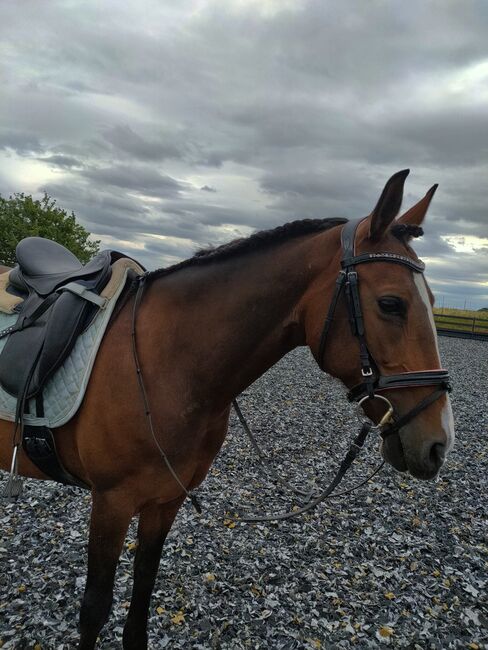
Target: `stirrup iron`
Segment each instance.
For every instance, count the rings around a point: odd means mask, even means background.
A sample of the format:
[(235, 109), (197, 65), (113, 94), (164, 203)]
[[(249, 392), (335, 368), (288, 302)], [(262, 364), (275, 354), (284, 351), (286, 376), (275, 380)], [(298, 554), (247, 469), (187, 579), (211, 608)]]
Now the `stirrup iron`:
[(23, 479), (18, 474), (18, 460), (19, 442), (14, 446), (10, 471), (10, 473), (2, 494), (2, 497), (11, 500), (15, 500), (21, 495), (23, 488)]

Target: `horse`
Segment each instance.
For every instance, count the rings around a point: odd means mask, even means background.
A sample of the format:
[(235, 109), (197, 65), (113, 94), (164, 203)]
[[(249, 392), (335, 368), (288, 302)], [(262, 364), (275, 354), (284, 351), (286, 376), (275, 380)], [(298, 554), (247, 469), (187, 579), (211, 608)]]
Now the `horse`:
[[(115, 571), (130, 521), (138, 515), (137, 543), (132, 597), (123, 633), (123, 650), (147, 649), (148, 610), (165, 539), (186, 496), (203, 481), (225, 438), (232, 400), (293, 348), (307, 345), (319, 366), (350, 389), (361, 381), (368, 382), (363, 349), (366, 344), (376, 375), (409, 377), (441, 371), (432, 310), (433, 300), (410, 239), (419, 233), (436, 186), (399, 218), (407, 169), (389, 178), (373, 211), (355, 226), (352, 243), (356, 261), (368, 255), (373, 263), (358, 264), (356, 272), (360, 288), (356, 301), (365, 330), (359, 339), (348, 325), (351, 316), (347, 301), (335, 289), (340, 268), (346, 219), (301, 220), (206, 250), (181, 263), (148, 274), (143, 295), (134, 289), (113, 319), (101, 345), (81, 408), (69, 422), (53, 432), (63, 466), (91, 489), (92, 504), (90, 521), (87, 580), (79, 617), (79, 650), (93, 650), (111, 609)], [(382, 441), (381, 456), (395, 468), (424, 480), (436, 477), (454, 440), (452, 410), (445, 389), (429, 401), (431, 381), (388, 387), (382, 394), (400, 415), (401, 425)], [(0, 468), (8, 470), (12, 453), (12, 423), (0, 422)], [(362, 407), (375, 423), (384, 415), (383, 400), (369, 394)], [(21, 450), (18, 473), (28, 478), (47, 479)], [(143, 396), (130, 342), (135, 314), (137, 329), (137, 360), (145, 391)], [(332, 300), (336, 303), (324, 337), (324, 319)], [(151, 424), (146, 416), (147, 407), (151, 412)]]

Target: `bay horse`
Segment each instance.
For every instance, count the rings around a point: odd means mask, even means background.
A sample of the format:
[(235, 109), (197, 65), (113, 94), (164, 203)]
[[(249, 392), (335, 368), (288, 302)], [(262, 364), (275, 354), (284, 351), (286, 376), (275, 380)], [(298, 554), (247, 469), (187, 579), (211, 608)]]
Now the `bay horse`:
[[(151, 437), (138, 382), (131, 345), (134, 292), (117, 314), (103, 340), (83, 402), (75, 418), (54, 433), (62, 463), (68, 471), (91, 487), (92, 499), (86, 587), (81, 607), (79, 650), (93, 650), (111, 607), (115, 571), (130, 521), (139, 515), (132, 598), (123, 634), (123, 650), (146, 649), (148, 611), (163, 544), (186, 494), (169, 470), (155, 444), (163, 450), (182, 485), (190, 491), (203, 481), (226, 436), (231, 401), (281, 358), (297, 346), (308, 346), (321, 368), (351, 389), (365, 373), (358, 356), (362, 345), (349, 328), (347, 302), (339, 297), (325, 346), (321, 344), (324, 319), (333, 296), (341, 259), (341, 237), (346, 219), (299, 221), (200, 253), (183, 263), (149, 274), (137, 314), (137, 349), (157, 439)], [(390, 177), (372, 213), (360, 222), (354, 234), (354, 254), (370, 253), (378, 263), (358, 265), (360, 303), (367, 347), (377, 369), (383, 376), (441, 369), (432, 312), (433, 297), (422, 275), (405, 264), (389, 264), (396, 257), (420, 264), (408, 241), (422, 223), (436, 187), (398, 219), (407, 169)], [(448, 394), (443, 393), (382, 442), (381, 454), (393, 467), (423, 480), (436, 477), (455, 436)], [(399, 414), (409, 412), (430, 393), (426, 385), (407, 385), (385, 392)], [(0, 422), (0, 468), (9, 469), (12, 451), (12, 423)], [(21, 451), (19, 462), (20, 475), (46, 479)], [(381, 403), (368, 399), (364, 408), (376, 423), (382, 415)]]

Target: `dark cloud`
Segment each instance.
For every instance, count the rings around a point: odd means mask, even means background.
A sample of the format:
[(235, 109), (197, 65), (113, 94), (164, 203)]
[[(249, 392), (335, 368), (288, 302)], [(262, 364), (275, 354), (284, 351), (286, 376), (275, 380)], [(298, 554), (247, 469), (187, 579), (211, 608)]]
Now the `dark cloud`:
[(83, 163), (79, 160), (73, 157), (60, 154), (56, 154), (41, 158), (39, 160), (53, 166), (68, 169), (75, 167), (82, 167)]
[(43, 148), (38, 138), (33, 134), (22, 132), (3, 130), (5, 131), (0, 132), (0, 149), (11, 149), (22, 156), (25, 155), (37, 153), (43, 151)]
[(463, 105), (456, 105), (455, 101), (453, 106), (435, 106), (427, 110), (412, 110), (405, 120), (405, 115), (395, 116), (387, 121), (387, 131), (400, 146), (400, 151), (406, 148), (400, 143), (405, 143), (420, 164), (436, 165), (440, 159), (443, 166), (458, 167), (464, 165), (472, 166), (475, 162), (488, 159), (488, 139), (479, 136), (483, 133), (488, 133), (488, 113), (486, 103), (477, 106)]
[(429, 229), (429, 225), (428, 222), (425, 226), (425, 234), (422, 238), (416, 239), (411, 243), (420, 257), (439, 258), (447, 257), (448, 259), (452, 257), (456, 249), (446, 241), (439, 235)]
[(159, 134), (155, 137), (144, 138), (127, 125), (118, 125), (107, 130), (102, 134), (106, 141), (113, 145), (115, 149), (126, 154), (132, 159), (147, 161), (160, 161), (169, 158), (183, 158), (184, 142), (178, 141), (178, 134), (166, 135)]
[[(486, 197), (488, 110), (488, 8), (486, 2), (413, 2), (389, 6), (382, 2), (315, 0), (292, 2), (284, 0), (212, 0), (202, 3), (185, 0), (173, 4), (147, 0), (143, 12), (134, 0), (112, 5), (88, 0), (82, 4), (25, 2), (0, 4), (0, 21), (8, 27), (2, 39), (3, 68), (0, 143), (4, 164), (0, 172), (1, 192), (47, 190), (96, 234), (115, 247), (133, 245), (148, 265), (173, 262), (208, 242), (216, 243), (300, 217), (364, 216), (372, 209), (388, 176), (401, 168), (413, 169), (406, 186), (405, 208), (417, 201), (434, 182), (441, 184), (430, 211), (425, 238), (414, 245), (429, 261), (429, 277), (438, 295), (483, 295), (484, 252), (482, 243), (470, 254), (459, 253), (444, 237), (488, 237)], [(26, 18), (36, 29), (25, 39)]]
[(139, 192), (143, 194), (162, 197), (172, 197), (176, 196), (184, 189), (184, 185), (167, 175), (160, 173), (153, 168), (133, 165), (119, 166), (100, 168), (92, 168), (81, 171), (81, 175), (98, 185), (105, 186), (105, 185), (118, 187)]

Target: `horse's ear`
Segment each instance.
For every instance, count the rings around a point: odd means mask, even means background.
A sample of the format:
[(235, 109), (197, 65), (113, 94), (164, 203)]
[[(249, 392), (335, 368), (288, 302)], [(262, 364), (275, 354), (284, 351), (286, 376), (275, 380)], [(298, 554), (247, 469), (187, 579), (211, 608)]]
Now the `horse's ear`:
[(407, 225), (415, 225), (420, 226), (424, 219), (432, 199), (439, 184), (434, 184), (428, 191), (424, 197), (397, 220), (400, 223)]
[(410, 170), (406, 169), (398, 172), (391, 177), (387, 182), (384, 188), (376, 206), (371, 214), (369, 218), (370, 223), (369, 228), (369, 238), (374, 241), (378, 241), (384, 234), (398, 213), (402, 202), (404, 182)]

